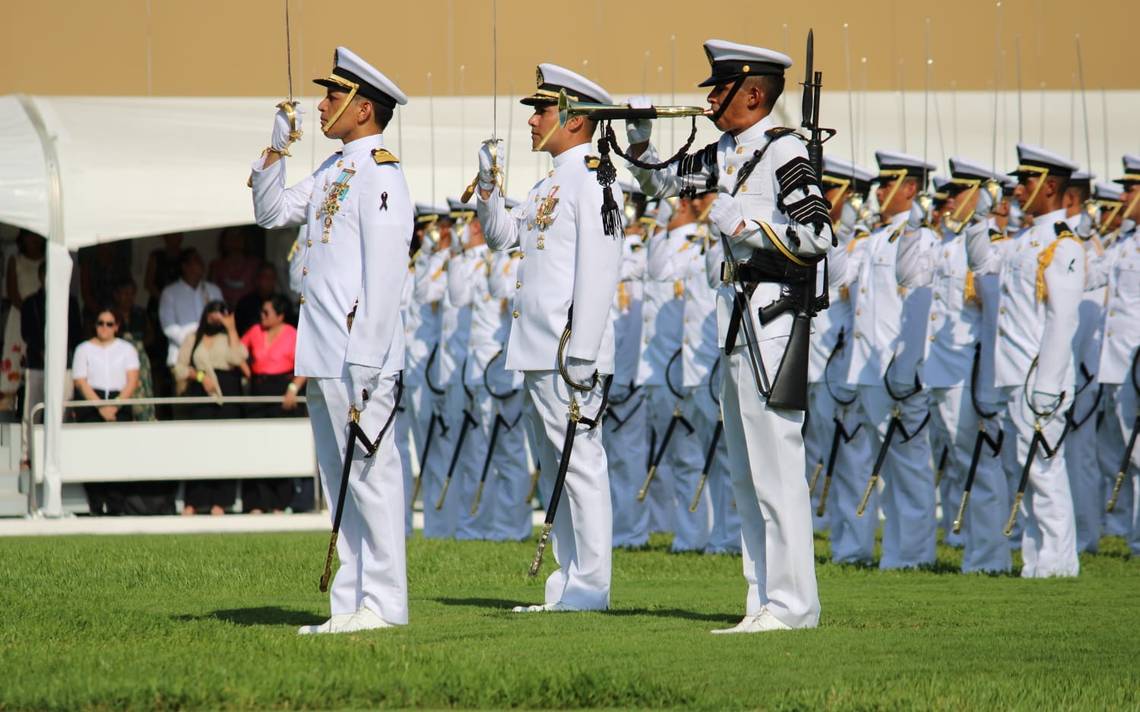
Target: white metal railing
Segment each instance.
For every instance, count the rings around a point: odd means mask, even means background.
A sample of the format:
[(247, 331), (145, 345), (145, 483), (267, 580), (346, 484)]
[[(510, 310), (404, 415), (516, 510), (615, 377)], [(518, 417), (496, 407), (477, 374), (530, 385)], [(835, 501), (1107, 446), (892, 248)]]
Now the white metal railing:
[[(256, 423), (279, 436), (293, 435), (297, 419), (285, 418), (255, 418), (227, 420), (203, 420), (181, 419), (157, 421), (66, 423), (64, 428), (73, 436), (85, 436), (96, 433), (102, 438), (117, 431), (124, 436), (129, 432), (154, 436), (156, 428), (178, 428), (193, 437), (200, 435), (227, 437), (237, 442), (233, 428), (218, 429), (221, 425), (245, 422)], [(224, 404), (231, 405), (267, 405), (283, 403), (283, 396), (225, 396), (220, 399), (210, 396), (188, 396), (93, 400), (69, 400), (62, 404), (64, 408), (128, 407), (138, 405), (171, 405), (175, 406)], [(28, 485), (28, 513), (36, 511), (36, 484), (42, 477), (42, 464), (36, 454), (43, 436), (37, 437), (37, 431), (42, 425), (36, 426), (46, 406), (42, 401), (32, 406), (23, 425), (26, 433), (24, 453), (30, 464), (30, 473)], [(305, 459), (313, 465), (308, 473), (316, 473), (316, 461), (310, 437), (299, 443), (295, 437), (278, 438), (288, 448), (306, 453)], [(239, 478), (284, 476), (280, 468), (268, 468), (264, 471), (257, 470), (256, 464), (245, 463), (233, 476)], [(164, 473), (151, 479), (196, 479), (193, 473), (174, 477)], [(115, 481), (119, 478), (105, 474), (92, 475), (90, 481)], [(227, 476), (222, 473), (213, 472), (196, 475), (203, 478)], [(297, 399), (298, 405), (306, 403), (306, 399), (301, 395)], [(305, 422), (305, 432), (309, 430)]]

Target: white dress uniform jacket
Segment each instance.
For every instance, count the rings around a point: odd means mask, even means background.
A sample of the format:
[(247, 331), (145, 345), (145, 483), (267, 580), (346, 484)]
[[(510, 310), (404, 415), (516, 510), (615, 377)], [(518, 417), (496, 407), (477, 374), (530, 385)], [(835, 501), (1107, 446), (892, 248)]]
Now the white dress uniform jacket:
[[(406, 262), (398, 257), (406, 254), (414, 220), (406, 183), (397, 162), (377, 163), (371, 152), (383, 148), (382, 136), (374, 135), (346, 143), (343, 150), (327, 158), (313, 174), (286, 189), (286, 161), (279, 161), (262, 171), (262, 161), (255, 162), (252, 181), (255, 211), (259, 225), (270, 228), (307, 224), (295, 369), (297, 376), (332, 378), (344, 375), (348, 363), (380, 368), (382, 375), (392, 375), (403, 369), (404, 337), (398, 299), (391, 297), (399, 292), (407, 273)], [(331, 228), (325, 232), (326, 218), (331, 218)], [(349, 315), (354, 314), (350, 333)]]

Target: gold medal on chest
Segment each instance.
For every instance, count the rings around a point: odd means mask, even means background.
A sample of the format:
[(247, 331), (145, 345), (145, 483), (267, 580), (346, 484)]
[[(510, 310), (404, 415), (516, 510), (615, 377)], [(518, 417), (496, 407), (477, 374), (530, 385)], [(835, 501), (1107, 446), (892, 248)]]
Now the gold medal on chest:
[(552, 187), (549, 193), (542, 200), (538, 206), (534, 223), (539, 230), (545, 231), (551, 226), (554, 220), (553, 213), (558, 203), (559, 199), (557, 195), (559, 188), (557, 185)]
[(323, 231), (321, 240), (324, 244), (329, 242), (334, 217), (341, 207), (341, 203), (347, 196), (349, 189), (349, 183), (356, 170), (349, 168), (343, 168), (337, 179), (329, 189), (318, 214), (323, 216)]

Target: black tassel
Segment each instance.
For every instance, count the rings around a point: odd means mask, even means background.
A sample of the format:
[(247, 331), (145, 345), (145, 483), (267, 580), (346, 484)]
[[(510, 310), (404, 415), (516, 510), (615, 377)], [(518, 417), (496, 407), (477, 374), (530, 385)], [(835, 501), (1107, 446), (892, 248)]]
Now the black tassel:
[(614, 199), (611, 187), (617, 179), (617, 172), (610, 157), (609, 138), (612, 134), (608, 121), (601, 132), (599, 143), (599, 164), (596, 172), (599, 185), (603, 188), (603, 202), (601, 208), (601, 214), (605, 235), (616, 236), (622, 233), (622, 211)]

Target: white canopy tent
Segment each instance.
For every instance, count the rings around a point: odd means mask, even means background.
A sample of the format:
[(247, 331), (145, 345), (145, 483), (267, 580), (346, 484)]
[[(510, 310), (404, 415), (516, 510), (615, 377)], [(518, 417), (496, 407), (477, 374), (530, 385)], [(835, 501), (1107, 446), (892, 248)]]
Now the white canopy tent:
[[(48, 302), (46, 404), (47, 450), (43, 469), (50, 483), (58, 454), (52, 449), (61, 424), (66, 350), (67, 297), (74, 250), (101, 242), (250, 223), (254, 219), (246, 182), (250, 163), (267, 143), (275, 98), (141, 98), (1, 96), (0, 101), (0, 222), (32, 230), (48, 237)], [(434, 203), (461, 192), (475, 171), (478, 142), (496, 132), (508, 142), (508, 192), (519, 198), (549, 164), (546, 155), (529, 153), (529, 110), (510, 97), (499, 97), (499, 126), (493, 127), (491, 97), (416, 97), (400, 111), (386, 133), (386, 145), (400, 157), (415, 200)], [(874, 147), (905, 148), (920, 156), (923, 152), (924, 95), (883, 93), (854, 96), (851, 116), (846, 92), (826, 91), (822, 111), (825, 124), (841, 131), (826, 150), (870, 164)], [(931, 94), (926, 154), (936, 163), (958, 151), (984, 163), (991, 159), (992, 93)], [(1094, 172), (1116, 174), (1120, 153), (1136, 150), (1131, 118), (1140, 113), (1140, 92), (1110, 92), (1101, 103), (1090, 97), (1091, 151)], [(1067, 92), (1026, 95), (1025, 140), (1045, 143), (1083, 163), (1087, 157), (1077, 97)], [(305, 99), (305, 135), (289, 162), (291, 180), (299, 179), (338, 146), (322, 136), (317, 125), (316, 99)], [(1019, 124), (1015, 93), (1002, 93), (997, 167), (1011, 167)], [(690, 124), (658, 122), (655, 141), (665, 154), (685, 141)], [(795, 125), (799, 114), (797, 88), (792, 83), (777, 112), (779, 122)], [(697, 147), (716, 139), (716, 129), (704, 119), (698, 121)], [(678, 95), (678, 103), (703, 104), (702, 95)], [(846, 130), (853, 122), (858, 140), (853, 152)], [(901, 119), (906, 115), (908, 140), (900, 140)]]

